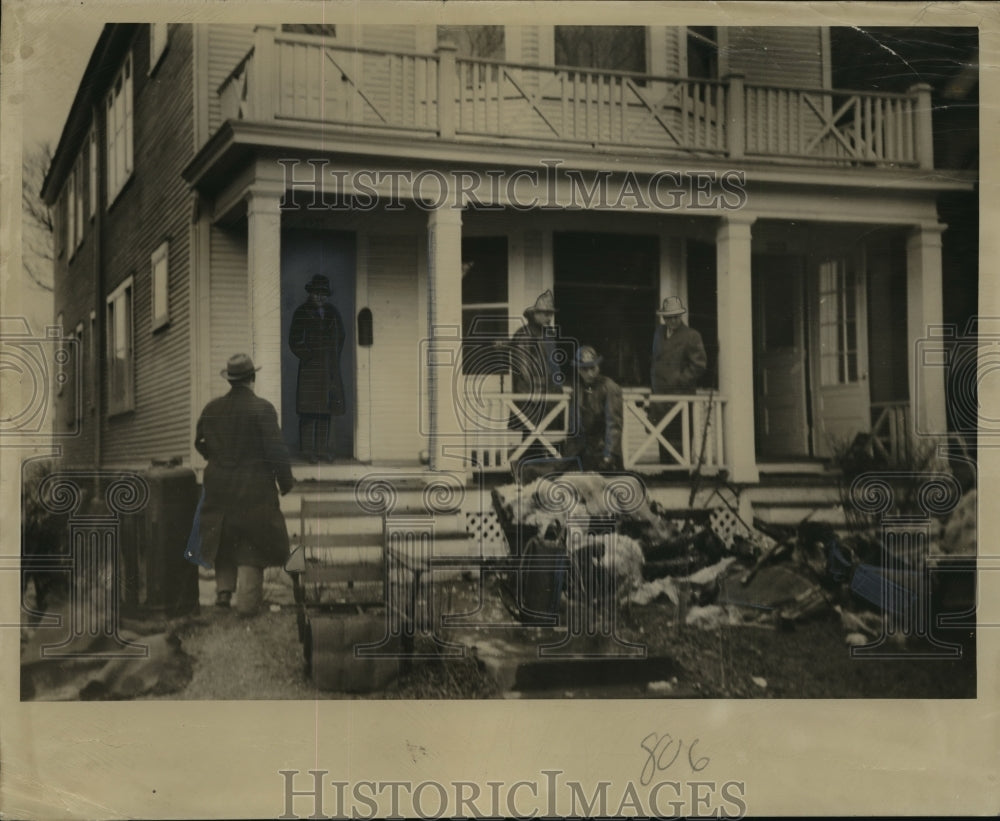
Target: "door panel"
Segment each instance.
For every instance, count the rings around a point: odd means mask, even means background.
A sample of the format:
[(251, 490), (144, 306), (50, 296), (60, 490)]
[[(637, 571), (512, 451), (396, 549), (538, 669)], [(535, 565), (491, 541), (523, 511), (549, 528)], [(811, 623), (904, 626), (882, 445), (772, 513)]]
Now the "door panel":
[(869, 431), (870, 425), (870, 400), (868, 379), (867, 322), (863, 256), (859, 252), (851, 255), (826, 257), (816, 261), (811, 282), (811, 324), (813, 359), (815, 410), (815, 448), (819, 455), (830, 456), (836, 444), (850, 443), (859, 432)]
[(808, 425), (806, 406), (805, 347), (803, 323), (804, 263), (799, 257), (760, 255), (753, 259), (754, 318), (757, 451), (761, 457), (809, 456)]

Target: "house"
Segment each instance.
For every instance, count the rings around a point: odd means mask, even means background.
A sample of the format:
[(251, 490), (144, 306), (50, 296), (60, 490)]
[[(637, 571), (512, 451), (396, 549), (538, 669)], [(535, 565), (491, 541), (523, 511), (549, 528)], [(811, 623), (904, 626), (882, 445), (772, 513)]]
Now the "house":
[[(918, 361), (920, 344), (942, 326), (942, 231), (937, 200), (974, 189), (975, 173), (936, 170), (930, 85), (917, 82), (902, 92), (836, 89), (829, 28), (336, 25), (110, 24), (102, 32), (69, 115), (42, 194), (57, 214), (56, 312), (65, 334), (79, 341), (82, 397), (59, 395), (57, 424), (78, 426), (82, 434), (65, 443), (65, 460), (105, 466), (141, 465), (175, 456), (199, 469), (192, 431), (203, 404), (226, 389), (218, 373), (233, 352), (249, 351), (260, 366), (257, 391), (274, 403), (294, 453), (296, 363), (286, 344), (290, 318), (312, 273), (326, 273), (349, 332), (342, 359), (349, 411), (335, 426), (343, 464), (506, 472), (520, 442), (509, 435), (510, 382), (488, 354), (544, 289), (554, 289), (561, 339), (596, 345), (625, 391), (625, 463), (655, 484), (661, 475), (723, 469), (735, 484), (754, 488), (768, 471), (805, 469), (860, 432), (873, 432), (878, 448), (894, 453), (912, 432), (947, 432), (945, 369)], [(709, 347), (710, 375), (696, 394), (669, 398), (684, 426), (684, 442), (664, 464), (648, 419), (650, 346), (657, 307), (666, 295), (680, 295)], [(344, 466), (301, 466), (300, 477), (344, 476)], [(558, 412), (538, 437), (556, 447), (561, 423)]]

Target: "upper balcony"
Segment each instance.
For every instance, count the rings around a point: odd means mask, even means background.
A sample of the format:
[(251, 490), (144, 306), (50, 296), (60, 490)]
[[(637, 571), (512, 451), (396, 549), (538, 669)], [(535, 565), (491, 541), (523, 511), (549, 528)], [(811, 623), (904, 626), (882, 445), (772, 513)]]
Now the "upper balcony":
[(264, 26), (255, 33), (255, 44), (218, 89), (223, 118), (278, 124), (325, 124), (361, 133), (387, 132), (411, 139), (443, 139), (494, 146), (552, 145), (703, 159), (749, 160), (829, 167), (934, 168), (930, 87), (921, 83), (900, 94), (757, 84), (735, 74), (719, 81), (459, 57), (451, 42), (442, 42), (433, 54), (351, 47), (317, 36), (286, 33)]

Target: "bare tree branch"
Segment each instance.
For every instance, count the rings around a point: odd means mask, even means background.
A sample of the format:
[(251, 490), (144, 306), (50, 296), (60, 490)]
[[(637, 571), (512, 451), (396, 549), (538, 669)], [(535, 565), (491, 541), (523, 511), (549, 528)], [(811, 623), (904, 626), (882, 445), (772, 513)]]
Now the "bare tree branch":
[(24, 151), (22, 159), (22, 259), (24, 271), (34, 284), (45, 291), (53, 292), (53, 253), (54, 221), (52, 213), (41, 197), (41, 189), (52, 160), (53, 152), (51, 143), (46, 141)]

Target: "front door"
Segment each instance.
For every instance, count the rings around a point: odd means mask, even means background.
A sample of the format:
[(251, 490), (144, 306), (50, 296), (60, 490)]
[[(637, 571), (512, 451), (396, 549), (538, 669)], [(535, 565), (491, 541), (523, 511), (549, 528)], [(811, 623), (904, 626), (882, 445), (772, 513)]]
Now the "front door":
[(356, 409), (355, 380), (355, 235), (349, 232), (303, 229), (284, 229), (281, 240), (282, 400), (282, 429), (286, 443), (294, 456), (300, 452), (299, 419), (296, 408), (296, 401), (299, 361), (290, 348), (288, 342), (292, 317), (296, 309), (308, 299), (304, 287), (316, 273), (328, 277), (332, 291), (329, 301), (335, 306), (345, 325), (345, 341), (340, 360), (340, 372), (345, 398), (345, 414), (332, 417), (328, 443), (338, 458), (351, 458), (354, 454), (354, 434)]
[(870, 399), (868, 378), (867, 317), (863, 253), (824, 256), (815, 259), (811, 278), (810, 323), (814, 373), (814, 445), (817, 455), (828, 456), (852, 442), (859, 432), (867, 432), (870, 428)]
[(755, 373), (757, 453), (762, 458), (800, 457), (809, 455), (805, 337), (803, 315), (805, 267), (802, 257), (771, 255), (755, 255), (752, 262), (753, 320), (755, 347)]

